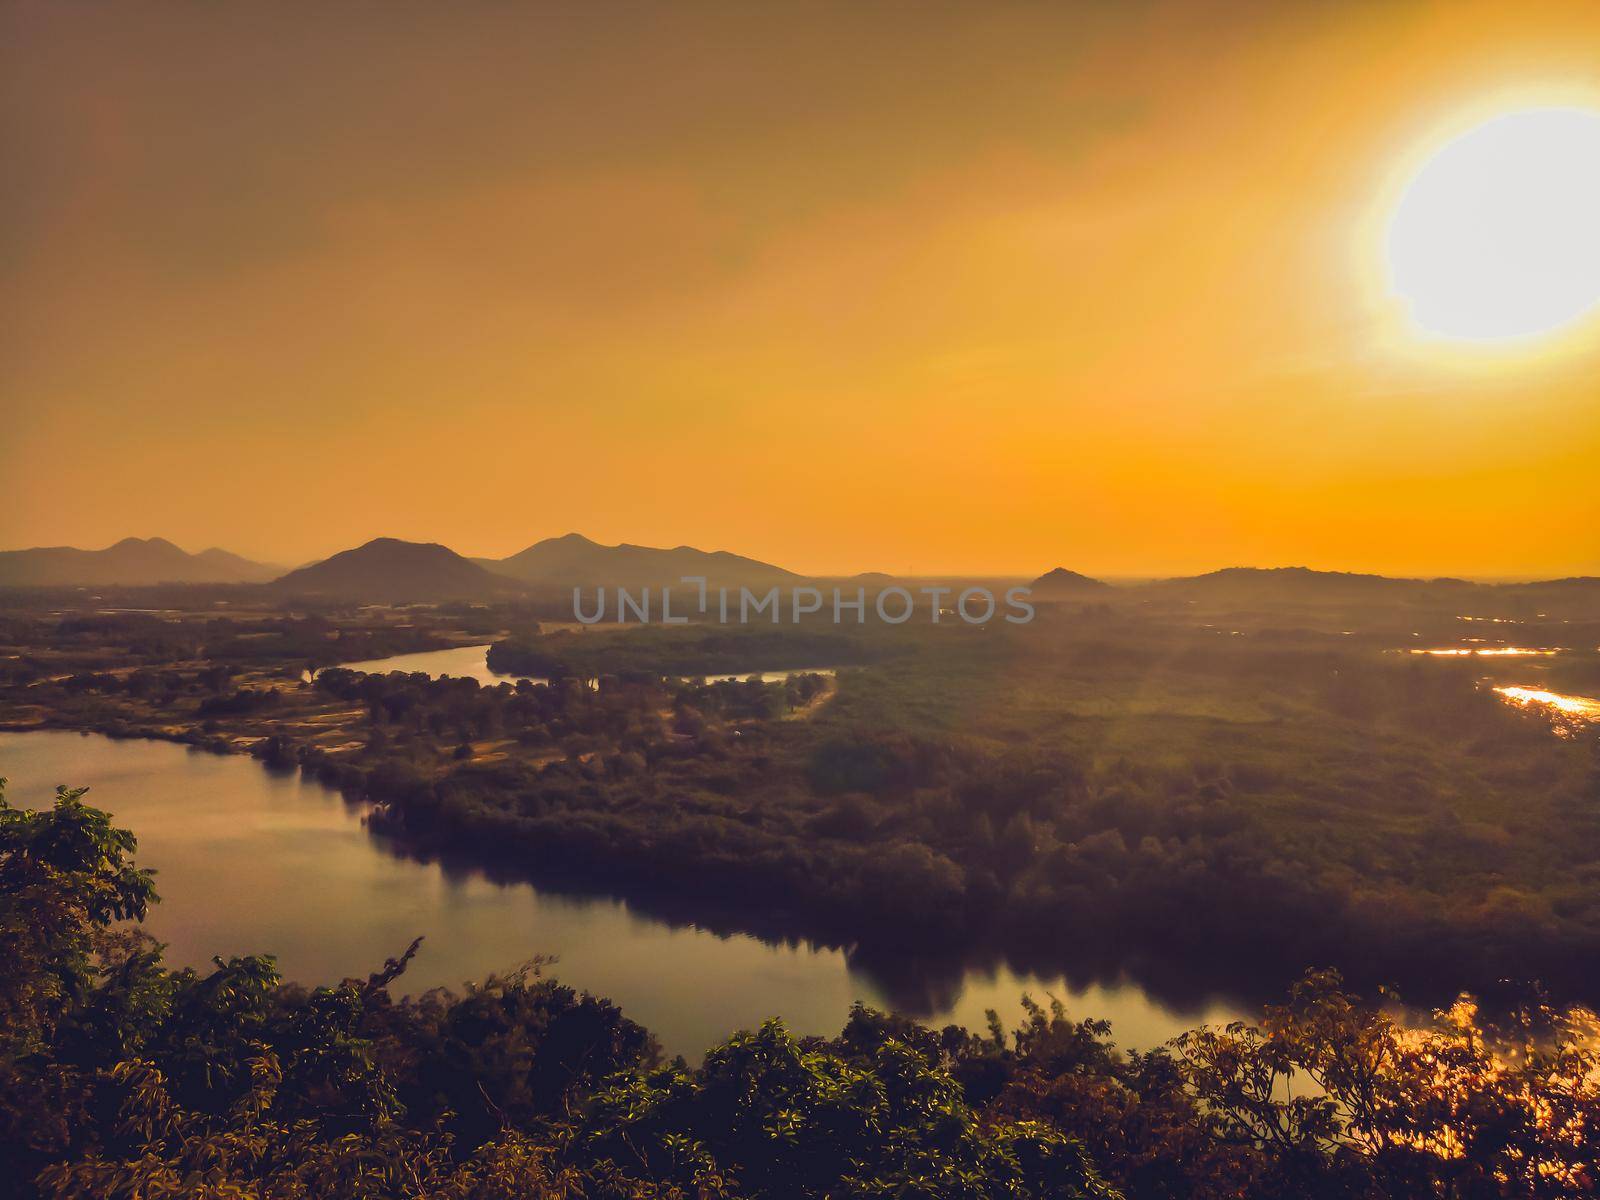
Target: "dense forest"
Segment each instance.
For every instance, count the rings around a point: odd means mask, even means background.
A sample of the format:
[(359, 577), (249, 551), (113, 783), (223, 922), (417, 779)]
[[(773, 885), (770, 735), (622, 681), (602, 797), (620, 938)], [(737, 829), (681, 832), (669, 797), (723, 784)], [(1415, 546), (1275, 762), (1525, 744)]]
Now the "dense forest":
[(1595, 1191), (1594, 1139), (1600, 1135), (1600, 1064), (1591, 1014), (1533, 1005), (1500, 1025), (1485, 1024), (1466, 1000), (1412, 1029), (1345, 993), (1334, 975), (1309, 975), (1257, 1025), (1199, 1029), (1147, 1054), (1117, 1050), (1106, 1023), (1031, 1004), (1020, 1029), (935, 1030), (857, 1006), (836, 1039), (795, 1038), (776, 1019), (709, 1050), (700, 1066), (662, 1061), (650, 1035), (607, 1002), (560, 985), (534, 962), (458, 994), (394, 995), (417, 943), (369, 975), (310, 990), (282, 981), (270, 957), (230, 957), (205, 970), (170, 971), (137, 923), (157, 898), (152, 873), (135, 865), (135, 837), (64, 789), (50, 811), (11, 809), (0, 792), (0, 1160), (0, 1194), (22, 1198), (189, 1197), (698, 1198), (955, 1197), (1031, 1198), (1582, 1197)]
[[(378, 824), (415, 841), (530, 871), (561, 871), (713, 900), (733, 897), (788, 930), (878, 946), (996, 944), (1039, 959), (1147, 955), (1240, 985), (1337, 962), (1364, 986), (1393, 981), (1440, 1000), (1462, 985), (1490, 989), (1503, 979), (1540, 979), (1568, 994), (1593, 995), (1600, 952), (1600, 758), (1592, 735), (1557, 737), (1546, 717), (1502, 703), (1463, 666), (1298, 642), (1179, 639), (1042, 630), (1005, 639), (991, 631), (949, 630), (934, 653), (899, 647), (868, 670), (842, 670), (836, 695), (808, 721), (773, 720), (803, 699), (744, 682), (708, 689), (643, 671), (601, 677), (593, 689), (573, 680), (482, 689), (467, 682), (323, 672), (317, 686), (366, 705), (384, 757), (364, 770), (346, 760), (320, 768), (382, 802)], [(460, 758), (443, 772), (396, 748), (460, 727), (463, 739), (502, 735), (548, 748), (538, 759)]]

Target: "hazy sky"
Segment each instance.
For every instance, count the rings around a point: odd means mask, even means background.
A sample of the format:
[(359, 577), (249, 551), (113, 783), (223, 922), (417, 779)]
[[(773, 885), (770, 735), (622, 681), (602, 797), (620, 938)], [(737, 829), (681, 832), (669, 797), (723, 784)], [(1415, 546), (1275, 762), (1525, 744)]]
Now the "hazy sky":
[(735, 549), (803, 570), (1180, 572), (1244, 563), (1453, 575), (1600, 572), (1600, 324), (1528, 350), (1442, 350), (1416, 334), (1382, 286), (1384, 211), (1420, 154), (1467, 118), (1600, 86), (1600, 5), (1528, 3), (1002, 4), (7, 4), (0, 8), (0, 546), (106, 543), (136, 533), (292, 563), (385, 533), (497, 556), (574, 528), (600, 540)]

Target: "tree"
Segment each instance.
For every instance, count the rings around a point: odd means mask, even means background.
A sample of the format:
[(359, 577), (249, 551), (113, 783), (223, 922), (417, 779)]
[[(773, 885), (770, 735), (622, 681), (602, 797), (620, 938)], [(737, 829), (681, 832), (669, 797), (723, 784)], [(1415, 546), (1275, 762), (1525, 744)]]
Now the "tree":
[(913, 1047), (891, 1035), (855, 1058), (802, 1044), (776, 1019), (752, 1033), (741, 1034), (710, 1053), (698, 1071), (673, 1070), (623, 1080), (597, 1097), (584, 1138), (585, 1153), (623, 1172), (704, 1196), (763, 1196), (802, 1200), (843, 1195), (917, 1196), (932, 1200), (961, 1197), (1060, 1198), (1113, 1195), (1076, 1145), (1039, 1122), (984, 1123), (949, 1074)]
[(60, 1018), (91, 983), (95, 952), (108, 944), (103, 935), (111, 921), (140, 920), (155, 897), (153, 872), (132, 865), (137, 842), (130, 832), (113, 827), (109, 815), (81, 803), (87, 789), (58, 788), (53, 808), (43, 811), (12, 808), (4, 796), (4, 781), (0, 779), (0, 1052), (9, 1058), (24, 1055), (49, 1042)]

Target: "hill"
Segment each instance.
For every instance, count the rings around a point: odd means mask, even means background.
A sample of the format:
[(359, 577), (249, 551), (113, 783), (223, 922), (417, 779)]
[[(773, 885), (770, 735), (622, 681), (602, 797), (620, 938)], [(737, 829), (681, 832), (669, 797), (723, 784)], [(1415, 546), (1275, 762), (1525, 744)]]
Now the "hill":
[(129, 537), (101, 550), (86, 550), (73, 547), (46, 547), (0, 552), (0, 586), (136, 586), (174, 583), (261, 583), (274, 577), (280, 568), (254, 562), (215, 547), (192, 555), (166, 539)]
[(1042, 598), (1049, 599), (1069, 595), (1083, 595), (1107, 590), (1111, 586), (1102, 581), (1062, 567), (1056, 567), (1033, 581), (1029, 586), (1031, 591)]
[(1161, 580), (1149, 586), (1208, 600), (1234, 602), (1334, 603), (1381, 600), (1417, 600), (1467, 592), (1481, 586), (1457, 579), (1396, 578), (1380, 575), (1318, 570), (1298, 566), (1272, 568), (1230, 567), (1196, 576)]
[(517, 592), (516, 584), (468, 560), (444, 546), (434, 543), (415, 543), (392, 538), (378, 538), (317, 563), (290, 572), (271, 584), (275, 590), (295, 595), (322, 596), (398, 603), (490, 598)]
[(627, 544), (604, 546), (576, 533), (540, 541), (518, 553), (501, 560), (473, 560), (488, 569), (526, 583), (563, 586), (650, 588), (677, 584), (684, 576), (703, 576), (711, 587), (767, 586), (802, 578), (794, 573), (774, 565), (724, 551), (707, 552), (686, 545), (668, 549)]
[(1600, 615), (1600, 578), (1590, 576), (1511, 582), (1486, 582), (1449, 577), (1417, 578), (1318, 570), (1302, 567), (1259, 568), (1231, 567), (1199, 575), (1156, 580), (1136, 590), (1204, 603), (1267, 605), (1378, 604), (1453, 608), (1466, 603), (1525, 619), (1544, 615), (1593, 618)]

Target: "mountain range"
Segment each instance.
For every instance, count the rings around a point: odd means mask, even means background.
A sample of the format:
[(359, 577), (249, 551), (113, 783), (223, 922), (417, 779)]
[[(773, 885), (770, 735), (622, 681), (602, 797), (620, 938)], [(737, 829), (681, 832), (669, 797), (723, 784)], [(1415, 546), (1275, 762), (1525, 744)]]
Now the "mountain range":
[[(887, 587), (898, 577), (871, 571), (844, 580), (817, 580), (747, 556), (686, 546), (659, 548), (628, 544), (606, 546), (576, 533), (541, 540), (509, 557), (469, 559), (442, 545), (382, 537), (289, 572), (214, 548), (193, 555), (162, 538), (128, 538), (102, 550), (55, 547), (0, 552), (0, 586), (136, 586), (162, 584), (267, 584), (279, 594), (396, 603), (505, 598), (527, 592), (586, 587), (660, 588), (699, 575), (712, 586), (760, 588), (838, 582)], [(1199, 575), (1117, 587), (1060, 566), (1031, 581), (1036, 598), (1046, 602), (1128, 597), (1217, 606), (1346, 604), (1373, 601), (1410, 605), (1466, 602), (1470, 597), (1512, 599), (1527, 605), (1600, 606), (1600, 579), (1582, 578), (1496, 585), (1448, 578), (1412, 579), (1296, 568), (1231, 567)]]
[(667, 549), (627, 544), (604, 546), (575, 532), (542, 540), (507, 558), (472, 560), (486, 569), (526, 583), (562, 586), (619, 586), (632, 589), (676, 585), (684, 577), (704, 577), (713, 586), (768, 587), (802, 579), (798, 574), (774, 565), (724, 551), (704, 551), (685, 545)]
[(70, 547), (46, 547), (0, 552), (0, 586), (135, 586), (174, 583), (260, 583), (276, 578), (283, 568), (254, 562), (215, 547), (192, 555), (162, 537), (142, 538), (129, 537), (101, 550), (87, 550)]
[(59, 547), (0, 552), (0, 586), (147, 585), (175, 583), (267, 583), (283, 594), (403, 602), (494, 598), (532, 588), (616, 586), (634, 589), (678, 584), (683, 577), (703, 576), (715, 586), (765, 588), (804, 578), (784, 568), (724, 551), (704, 551), (686, 545), (668, 549), (627, 544), (605, 546), (574, 532), (540, 541), (505, 559), (469, 559), (442, 545), (381, 537), (286, 573), (279, 567), (256, 563), (217, 548), (191, 555), (163, 538), (127, 538), (101, 551)]

